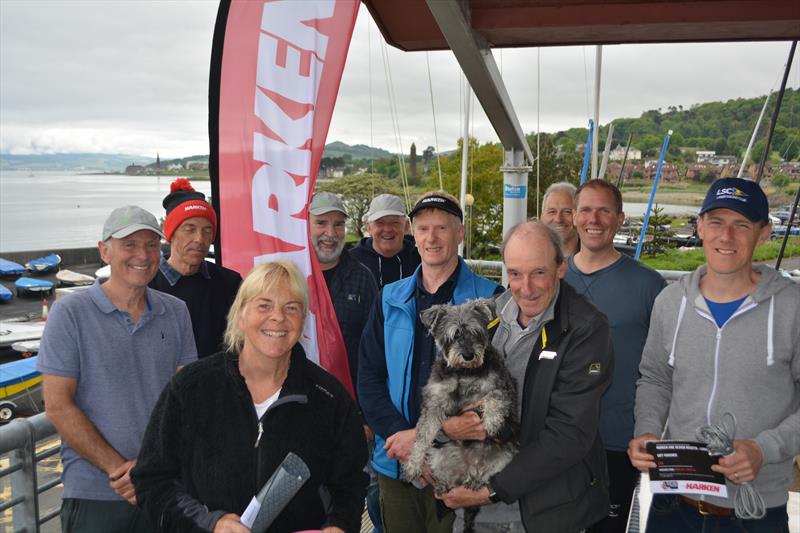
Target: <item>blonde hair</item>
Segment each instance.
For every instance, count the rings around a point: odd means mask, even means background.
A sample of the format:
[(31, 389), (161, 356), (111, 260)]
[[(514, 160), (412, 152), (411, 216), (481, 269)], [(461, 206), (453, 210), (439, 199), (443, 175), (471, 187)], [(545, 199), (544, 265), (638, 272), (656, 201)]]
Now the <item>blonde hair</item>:
[(244, 279), (230, 308), (227, 319), (227, 325), (224, 337), (224, 342), (226, 350), (237, 353), (241, 351), (244, 343), (244, 334), (239, 325), (247, 303), (262, 294), (270, 292), (280, 285), (285, 284), (294, 297), (300, 300), (302, 306), (303, 318), (307, 316), (309, 304), (309, 294), (306, 280), (297, 267), (289, 261), (275, 261), (256, 265)]

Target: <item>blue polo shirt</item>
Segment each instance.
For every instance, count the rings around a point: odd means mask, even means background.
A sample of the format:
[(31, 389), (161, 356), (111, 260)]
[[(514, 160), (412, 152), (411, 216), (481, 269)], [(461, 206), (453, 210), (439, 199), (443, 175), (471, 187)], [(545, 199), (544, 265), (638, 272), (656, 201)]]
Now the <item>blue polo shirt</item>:
[[(177, 298), (148, 288), (146, 294), (146, 308), (138, 321), (114, 306), (103, 291), (99, 281), (89, 288), (56, 301), (50, 312), (41, 342), (37, 367), (41, 373), (78, 379), (74, 401), (112, 447), (127, 460), (138, 456), (143, 435), (152, 410), (163, 388), (179, 367), (197, 359), (189, 315), (185, 304)], [(64, 498), (107, 500), (122, 500), (110, 487), (107, 474), (84, 459), (62, 440), (61, 454), (63, 465)]]

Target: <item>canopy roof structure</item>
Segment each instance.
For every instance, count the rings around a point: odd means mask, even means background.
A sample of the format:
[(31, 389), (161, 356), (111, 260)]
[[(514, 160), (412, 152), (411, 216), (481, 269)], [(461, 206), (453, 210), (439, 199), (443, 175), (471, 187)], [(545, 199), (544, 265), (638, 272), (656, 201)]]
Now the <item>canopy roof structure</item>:
[[(404, 51), (451, 50), (504, 148), (503, 235), (513, 225), (526, 219), (527, 176), (534, 159), (492, 53), (494, 47), (522, 47), (687, 42), (793, 40), (800, 38), (800, 0), (401, 0), (363, 0), (388, 43)], [(592, 160), (596, 160), (596, 144)]]
[(468, 16), (470, 28), (483, 38), (490, 47), (523, 47), (603, 44), (775, 40), (793, 40), (800, 37), (800, 3), (796, 0), (616, 0), (493, 0), (432, 0), (363, 0), (388, 43), (404, 51), (445, 50), (450, 47), (428, 4), (443, 3), (456, 3)]

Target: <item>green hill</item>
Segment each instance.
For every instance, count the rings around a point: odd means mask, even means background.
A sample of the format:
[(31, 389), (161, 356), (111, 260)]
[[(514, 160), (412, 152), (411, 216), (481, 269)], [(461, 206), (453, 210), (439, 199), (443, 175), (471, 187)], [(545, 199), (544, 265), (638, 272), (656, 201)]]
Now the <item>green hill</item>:
[[(673, 133), (670, 143), (670, 155), (678, 155), (681, 149), (715, 150), (719, 155), (743, 155), (764, 102), (765, 96), (755, 98), (739, 98), (726, 101), (696, 104), (687, 109), (680, 106), (645, 111), (639, 118), (614, 118), (614, 139), (612, 147), (626, 142), (629, 133), (633, 134), (632, 145), (648, 156), (657, 156), (665, 134), (671, 129)], [(786, 89), (771, 149), (786, 161), (800, 159), (800, 89)], [(778, 95), (773, 93), (751, 156), (756, 162), (762, 153), (770, 118)], [(556, 143), (567, 146), (585, 143), (588, 130), (584, 128), (573, 128), (556, 134)], [(607, 133), (607, 125), (601, 125), (600, 146), (604, 146)]]
[(336, 141), (326, 144), (322, 157), (341, 157), (348, 154), (355, 160), (360, 159), (379, 159), (393, 156), (392, 153), (383, 149), (371, 147), (363, 144), (349, 145), (339, 141)]

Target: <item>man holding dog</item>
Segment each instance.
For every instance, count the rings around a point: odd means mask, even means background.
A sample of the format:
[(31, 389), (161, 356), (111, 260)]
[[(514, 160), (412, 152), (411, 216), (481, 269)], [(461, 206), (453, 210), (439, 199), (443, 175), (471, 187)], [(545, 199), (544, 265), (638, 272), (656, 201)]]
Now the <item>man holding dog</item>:
[[(606, 516), (609, 503), (606, 460), (598, 429), (600, 399), (611, 381), (614, 361), (607, 319), (591, 303), (562, 280), (567, 267), (559, 235), (543, 222), (531, 221), (512, 228), (504, 240), (501, 251), (511, 287), (497, 299), (496, 306), (500, 323), (491, 343), (503, 354), (507, 368), (517, 381), (520, 424), (519, 453), (503, 470), (491, 478), (488, 485), (476, 491), (460, 486), (439, 497), (448, 507), (457, 508), (486, 505), (476, 517), (476, 532), (578, 532)], [(446, 420), (444, 428), (449, 437), (465, 440), (485, 438), (478, 415), (473, 411)]]
[(382, 288), (363, 334), (359, 350), (358, 395), (366, 421), (377, 434), (371, 462), (379, 477), (383, 523), (386, 533), (427, 532), (444, 533), (452, 531), (454, 515), (436, 504), (432, 487), (420, 487), (416, 480), (405, 480), (402, 474), (402, 463), (408, 459), (416, 434), (414, 427), (421, 411), (421, 390), (427, 382), (436, 355), (433, 339), (419, 319), (419, 313), (433, 305), (448, 303), (460, 304), (472, 299), (491, 296), (501, 290), (497, 285), (472, 273), (456, 252), (464, 236), (463, 213), (456, 199), (444, 192), (438, 191), (424, 194), (409, 214), (421, 263), (412, 276), (387, 285)]
[[(794, 456), (800, 453), (800, 286), (767, 266), (751, 264), (755, 247), (770, 237), (767, 197), (756, 182), (737, 178), (723, 178), (711, 185), (698, 217), (698, 233), (702, 239), (706, 264), (665, 289), (656, 299), (651, 326), (641, 363), (641, 374), (636, 393), (636, 434), (627, 451), (634, 466), (645, 472), (656, 464), (645, 448), (647, 441), (660, 440), (668, 421), (665, 439), (697, 441), (696, 430), (706, 425), (725, 426), (735, 451), (711, 467), (726, 477), (728, 498), (672, 494), (654, 494), (647, 523), (647, 532), (788, 532), (787, 500)], [(734, 502), (746, 482), (763, 497), (765, 516), (742, 520), (735, 515)], [(731, 426), (729, 414), (735, 418), (735, 430)]]

